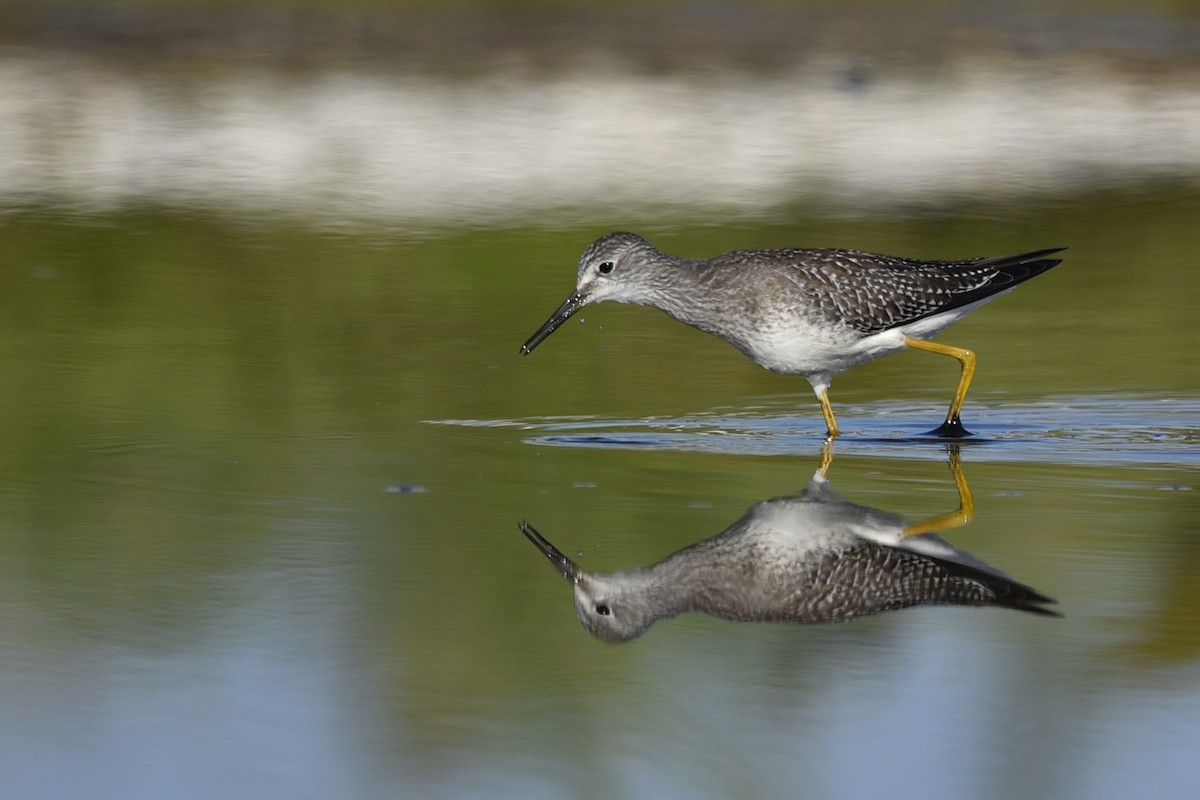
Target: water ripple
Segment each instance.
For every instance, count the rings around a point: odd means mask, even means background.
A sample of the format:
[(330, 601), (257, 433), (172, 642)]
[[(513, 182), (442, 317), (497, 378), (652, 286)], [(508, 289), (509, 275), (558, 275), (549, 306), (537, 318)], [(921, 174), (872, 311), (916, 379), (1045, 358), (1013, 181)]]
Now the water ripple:
[[(1022, 461), (1073, 464), (1152, 464), (1200, 468), (1200, 398), (1185, 396), (1103, 395), (1049, 399), (1040, 403), (973, 405), (966, 423), (974, 435), (959, 442), (973, 448), (975, 460)], [(823, 439), (824, 429), (818, 414), (795, 415), (795, 402), (776, 402), (751, 409), (721, 410), (682, 417), (629, 420), (582, 417), (531, 418), (507, 420), (437, 420), (432, 423), (471, 427), (510, 427), (532, 433), (523, 441), (535, 445), (621, 449), (652, 449), (750, 455), (792, 455), (810, 453)], [(940, 420), (941, 406), (920, 407), (890, 402), (843, 407), (844, 432), (837, 441), (838, 453), (910, 458), (941, 457), (948, 440), (925, 435)]]

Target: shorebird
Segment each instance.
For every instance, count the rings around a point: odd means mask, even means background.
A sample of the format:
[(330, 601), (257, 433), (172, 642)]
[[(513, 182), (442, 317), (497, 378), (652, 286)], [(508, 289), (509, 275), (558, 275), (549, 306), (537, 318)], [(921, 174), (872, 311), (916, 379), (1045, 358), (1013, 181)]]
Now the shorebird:
[(777, 373), (805, 376), (819, 400), (830, 439), (840, 433), (827, 395), (832, 376), (880, 357), (911, 348), (951, 356), (961, 363), (960, 377), (944, 423), (931, 434), (950, 437), (969, 435), (960, 421), (961, 408), (975, 369), (975, 356), (970, 350), (929, 341), (952, 323), (987, 302), (1060, 263), (1050, 256), (1065, 248), (1052, 248), (1017, 255), (948, 261), (928, 261), (850, 250), (828, 249), (768, 249), (732, 251), (709, 259), (691, 259), (661, 252), (639, 235), (618, 231), (603, 236), (586, 249), (578, 265), (576, 289), (520, 348), (527, 355), (582, 307), (605, 300), (655, 307), (681, 322), (724, 339), (761, 366)]
[(656, 621), (688, 612), (701, 612), (729, 620), (816, 623), (847, 621), (882, 612), (920, 605), (993, 606), (1052, 616), (1060, 615), (1041, 606), (1055, 601), (1015, 581), (970, 554), (957, 549), (932, 532), (966, 524), (973, 512), (973, 503), (955, 458), (950, 462), (960, 494), (959, 510), (909, 525), (898, 515), (849, 502), (836, 495), (825, 476), (825, 462), (800, 495), (760, 501), (724, 532), (680, 550), (654, 565), (626, 572), (600, 574), (584, 571), (526, 522), (521, 524), (522, 532), (573, 586), (576, 615), (589, 632), (607, 642), (625, 642), (641, 635)]

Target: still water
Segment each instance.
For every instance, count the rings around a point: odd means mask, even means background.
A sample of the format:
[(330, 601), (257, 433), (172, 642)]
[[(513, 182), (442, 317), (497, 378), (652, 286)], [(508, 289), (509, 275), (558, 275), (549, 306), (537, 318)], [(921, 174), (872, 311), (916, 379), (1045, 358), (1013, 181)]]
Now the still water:
[[(1186, 797), (1200, 735), (1197, 605), (1198, 473), (1195, 281), (1181, 236), (1156, 239), (1157, 259), (1093, 222), (1146, 202), (1152, 218), (1124, 217), (1134, 231), (1164, 224), (1196, 197), (1098, 195), (1083, 203), (1009, 212), (1015, 247), (1071, 243), (1064, 265), (957, 324), (943, 339), (975, 347), (981, 364), (964, 419), (981, 435), (961, 448), (962, 473), (975, 497), (975, 519), (941, 535), (954, 547), (1056, 600), (1061, 620), (999, 609), (917, 608), (838, 625), (740, 624), (694, 614), (661, 621), (630, 644), (603, 644), (577, 623), (568, 586), (517, 528), (526, 519), (582, 568), (603, 574), (641, 567), (725, 530), (759, 501), (799, 493), (821, 463), (822, 419), (805, 381), (764, 373), (726, 345), (643, 308), (597, 307), (524, 359), (517, 347), (570, 285), (575, 257), (594, 230), (483, 230), (429, 237), (315, 233), (303, 227), (142, 213), (69, 220), (31, 213), (3, 218), (3, 439), (1, 736), (5, 779), (20, 797), (779, 796), (897, 795), (1123, 797), (1151, 786), (1156, 797)], [(941, 419), (954, 367), (908, 352), (839, 377), (833, 391), (845, 432), (834, 451), (829, 484), (846, 501), (914, 521), (953, 512), (959, 501), (945, 445), (918, 436)], [(810, 238), (818, 223), (658, 231), (682, 251)], [(921, 220), (821, 224), (824, 235), (901, 251), (935, 225)], [(935, 252), (978, 236), (986, 252), (1001, 246), (989, 221), (950, 218), (953, 243), (931, 241)]]
[[(273, 76), (164, 94), (161, 79), (79, 69), (66, 92), (37, 56), (10, 53), (2, 65), (27, 91), (7, 94), (0, 152), (9, 212), (0, 217), (0, 707), (0, 769), (7, 796), (26, 798), (391, 797), (1192, 797), (1200, 734), (1200, 380), (1195, 221), (1194, 79), (1147, 80), (1061, 69), (1042, 82), (1005, 81), (971, 68), (939, 95), (885, 81), (879, 91), (783, 81), (719, 83), (709, 97), (742, 109), (747, 85), (792, 97), (771, 120), (704, 128), (684, 84), (552, 83), (543, 96), (512, 83), (433, 87)], [(699, 257), (746, 246), (847, 246), (921, 257), (960, 257), (1068, 245), (1063, 265), (954, 325), (940, 340), (974, 349), (980, 360), (963, 419), (978, 435), (956, 451), (920, 435), (941, 421), (957, 372), (950, 360), (906, 352), (838, 377), (830, 392), (844, 432), (826, 462), (821, 415), (806, 381), (764, 373), (726, 345), (643, 308), (590, 307), (526, 359), (517, 348), (570, 289), (585, 244), (612, 228), (633, 228), (667, 251)], [(741, 623), (693, 612), (663, 619), (626, 644), (606, 644), (579, 625), (569, 585), (518, 527), (527, 521), (582, 570), (603, 575), (639, 569), (729, 529), (762, 501), (798, 495), (824, 465), (831, 492), (891, 526), (954, 519), (935, 530), (956, 555), (1053, 599), (1059, 618), (1000, 608), (918, 607), (839, 624)], [(961, 115), (931, 144), (913, 127), (895, 148), (858, 139), (814, 110), (822, 96), (866, 123), (918, 100)], [(594, 138), (574, 102), (619, 95), (666, 127), (612, 140)], [(1005, 106), (1006, 91), (1060, 114), (1065, 139), (1031, 123), (975, 137), (963, 121)], [(477, 143), (551, 127), (562, 152), (534, 137), (487, 160)], [(816, 149), (791, 151), (787, 131), (818, 131)], [(579, 174), (563, 170), (600, 145), (611, 150)], [(938, 151), (960, 155), (955, 170), (935, 170)]]

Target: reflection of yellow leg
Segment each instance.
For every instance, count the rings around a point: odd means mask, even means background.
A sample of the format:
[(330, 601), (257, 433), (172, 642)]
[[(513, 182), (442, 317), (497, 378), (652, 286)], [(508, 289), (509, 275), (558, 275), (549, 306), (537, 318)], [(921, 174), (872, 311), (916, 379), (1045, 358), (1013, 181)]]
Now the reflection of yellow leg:
[(974, 353), (969, 350), (929, 341), (905, 337), (904, 342), (908, 347), (946, 355), (956, 358), (961, 364), (960, 379), (946, 418), (945, 426), (953, 428), (961, 428), (960, 413), (969, 386), (974, 375), (976, 360)]
[(838, 437), (839, 433), (835, 418), (829, 401), (826, 389), (822, 388), (816, 391), (821, 407), (827, 427), (827, 436), (830, 438)]
[(965, 525), (971, 521), (975, 513), (975, 505), (972, 492), (962, 471), (959, 455), (956, 447), (950, 450), (948, 465), (954, 480), (959, 497), (958, 508), (954, 511), (943, 514), (906, 526), (903, 531), (903, 536), (911, 536), (956, 528)]
[(820, 480), (825, 480), (828, 471), (833, 461), (834, 454), (833, 451), (833, 443), (832, 439), (826, 439), (822, 446), (821, 457), (818, 469), (815, 477), (819, 477)]

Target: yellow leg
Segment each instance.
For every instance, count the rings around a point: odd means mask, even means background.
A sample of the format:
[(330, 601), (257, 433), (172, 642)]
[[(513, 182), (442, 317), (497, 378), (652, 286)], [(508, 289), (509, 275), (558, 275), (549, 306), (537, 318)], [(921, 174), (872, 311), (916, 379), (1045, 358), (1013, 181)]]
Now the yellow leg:
[(830, 403), (828, 399), (826, 388), (820, 388), (815, 391), (821, 407), (827, 427), (827, 437), (831, 439), (838, 436), (839, 432)]
[(833, 441), (830, 437), (823, 442), (820, 461), (816, 476), (813, 476), (825, 481), (828, 470), (832, 464), (834, 455), (833, 450)]
[(976, 359), (972, 351), (965, 349), (937, 343), (936, 342), (905, 337), (904, 342), (909, 347), (954, 357), (960, 362), (961, 368), (959, 381), (944, 423), (937, 433), (948, 436), (963, 436), (968, 434), (961, 424), (960, 414), (967, 392), (975, 371)]
[(957, 446), (953, 446), (949, 455), (949, 467), (955, 483), (959, 498), (958, 507), (955, 511), (943, 514), (906, 526), (903, 531), (904, 537), (956, 528), (965, 525), (971, 521), (975, 513), (975, 505), (972, 492), (962, 470)]

